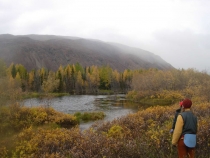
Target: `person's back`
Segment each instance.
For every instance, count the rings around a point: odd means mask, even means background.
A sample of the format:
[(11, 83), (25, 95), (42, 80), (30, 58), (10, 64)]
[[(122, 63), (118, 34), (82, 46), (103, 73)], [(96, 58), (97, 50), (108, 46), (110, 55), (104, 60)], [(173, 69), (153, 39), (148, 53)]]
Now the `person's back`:
[(191, 100), (187, 99), (186, 98), (183, 102), (183, 106), (184, 110), (178, 115), (175, 127), (173, 134), (172, 141), (172, 145), (173, 145), (177, 146), (179, 157), (180, 158), (188, 157), (189, 155), (189, 158), (194, 158), (195, 154), (196, 137), (197, 131), (197, 117), (195, 116), (194, 115), (190, 109), (192, 104)]

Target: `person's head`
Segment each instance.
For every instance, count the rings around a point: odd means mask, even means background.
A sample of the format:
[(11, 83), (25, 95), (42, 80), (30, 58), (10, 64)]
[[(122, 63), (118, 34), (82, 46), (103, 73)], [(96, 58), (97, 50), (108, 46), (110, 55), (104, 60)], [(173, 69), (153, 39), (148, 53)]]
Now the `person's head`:
[(187, 99), (184, 99), (182, 103), (182, 107), (186, 109), (187, 108), (191, 108), (192, 104), (192, 101), (190, 99), (186, 98)]

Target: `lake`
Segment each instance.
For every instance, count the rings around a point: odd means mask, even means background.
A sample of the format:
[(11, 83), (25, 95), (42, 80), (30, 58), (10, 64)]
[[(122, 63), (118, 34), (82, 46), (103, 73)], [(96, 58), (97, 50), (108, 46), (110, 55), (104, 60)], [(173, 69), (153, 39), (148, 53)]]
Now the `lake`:
[[(24, 100), (23, 105), (24, 105), (28, 107), (44, 105), (48, 105), (58, 111), (66, 113), (73, 114), (76, 112), (93, 112), (100, 111), (105, 112), (106, 116), (103, 121), (110, 121), (116, 118), (127, 115), (127, 114), (136, 112), (138, 109), (138, 105), (134, 104), (128, 103), (125, 98), (125, 95), (71, 95), (69, 96), (58, 97), (48, 100), (46, 99), (32, 98)], [(83, 130), (88, 128), (95, 122), (88, 122), (86, 123), (81, 123), (80, 125), (80, 129)]]

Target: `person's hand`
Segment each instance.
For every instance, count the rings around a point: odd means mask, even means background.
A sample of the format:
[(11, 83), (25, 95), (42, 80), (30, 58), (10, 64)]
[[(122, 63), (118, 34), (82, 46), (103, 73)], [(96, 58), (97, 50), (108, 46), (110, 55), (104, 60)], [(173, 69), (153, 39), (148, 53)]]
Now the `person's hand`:
[(173, 129), (172, 130), (171, 128), (170, 133), (173, 133)]

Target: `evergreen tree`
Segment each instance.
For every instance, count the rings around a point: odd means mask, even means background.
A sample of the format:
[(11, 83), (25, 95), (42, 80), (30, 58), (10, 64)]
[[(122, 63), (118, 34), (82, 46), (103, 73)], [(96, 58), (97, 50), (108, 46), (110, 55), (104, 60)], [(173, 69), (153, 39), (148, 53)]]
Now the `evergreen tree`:
[(7, 76), (6, 75), (6, 64), (1, 58), (0, 61), (0, 78), (3, 77)]
[(63, 78), (64, 81), (66, 92), (70, 93), (71, 91), (72, 86), (71, 88), (71, 82), (72, 70), (70, 65), (67, 65), (65, 69), (64, 70), (64, 80)]
[(60, 66), (56, 74), (56, 78), (60, 80), (59, 81), (58, 92), (64, 92), (64, 88), (65, 90), (64, 85), (64, 80), (63, 82), (64, 75), (64, 71), (62, 66)]
[(99, 73), (100, 83), (99, 89), (110, 90), (111, 88), (111, 81), (112, 69), (108, 66), (103, 66), (99, 69)]

